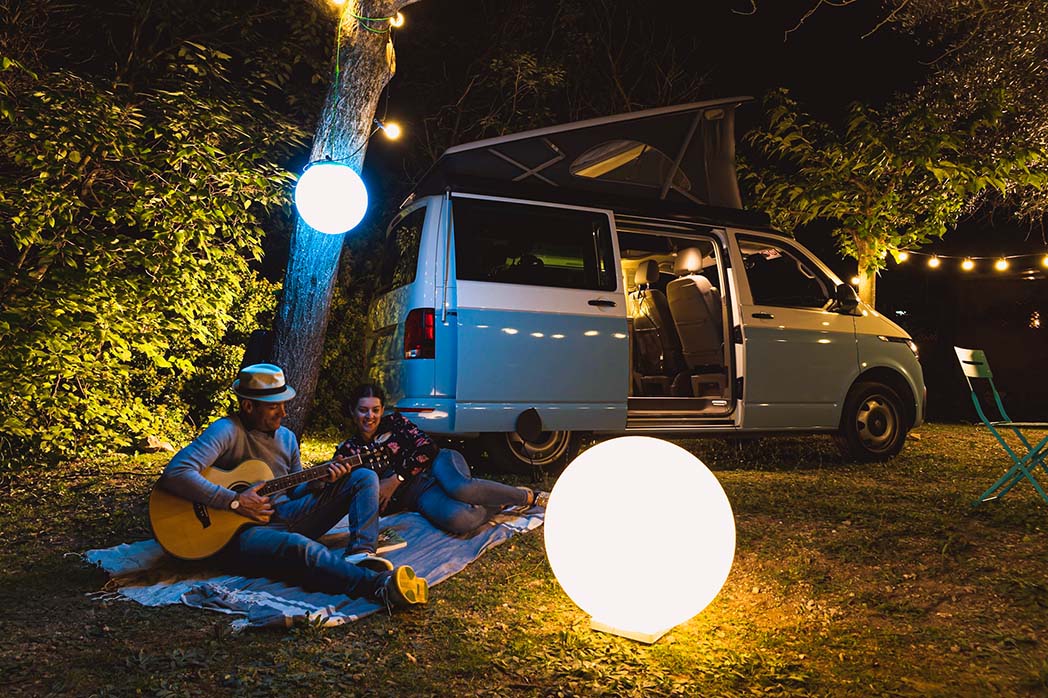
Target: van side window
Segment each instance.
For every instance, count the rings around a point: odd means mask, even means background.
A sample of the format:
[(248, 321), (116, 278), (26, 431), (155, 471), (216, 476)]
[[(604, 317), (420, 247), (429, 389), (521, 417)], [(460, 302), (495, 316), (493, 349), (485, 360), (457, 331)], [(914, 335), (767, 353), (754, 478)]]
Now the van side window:
[(795, 250), (768, 240), (738, 237), (753, 304), (784, 307), (820, 308), (825, 306), (831, 299), (833, 284), (805, 257)]
[(612, 291), (617, 287), (617, 273), (613, 268), (614, 258), (608, 218), (603, 213), (457, 197), (453, 200), (456, 276), (461, 280)]
[(415, 280), (422, 231), (427, 207), (422, 207), (406, 216), (391, 229), (386, 239), (380, 275), (378, 293), (383, 293), (411, 283)]

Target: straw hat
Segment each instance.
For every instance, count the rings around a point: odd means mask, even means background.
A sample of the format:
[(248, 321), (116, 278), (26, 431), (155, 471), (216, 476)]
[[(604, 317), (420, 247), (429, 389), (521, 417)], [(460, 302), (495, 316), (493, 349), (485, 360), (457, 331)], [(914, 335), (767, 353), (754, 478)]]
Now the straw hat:
[(285, 402), (295, 397), (296, 391), (286, 384), (285, 377), (282, 369), (272, 364), (262, 363), (248, 366), (242, 368), (232, 386), (234, 392), (238, 397), (264, 402)]

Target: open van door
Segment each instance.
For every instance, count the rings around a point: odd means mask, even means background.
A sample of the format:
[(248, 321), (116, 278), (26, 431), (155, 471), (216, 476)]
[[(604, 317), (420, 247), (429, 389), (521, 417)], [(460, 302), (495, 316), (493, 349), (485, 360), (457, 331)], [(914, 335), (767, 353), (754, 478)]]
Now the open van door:
[(605, 210), (468, 195), (451, 196), (453, 252), (449, 262), (449, 313), (456, 329), (457, 360), (455, 432), (497, 433), (510, 448), (523, 445), (514, 436), (520, 414), (531, 407), (538, 411), (544, 436), (531, 443), (530, 459), (562, 458), (570, 446), (570, 432), (622, 430), (625, 426), (628, 383), (628, 339), (625, 307), (612, 214)]
[(830, 430), (838, 427), (842, 400), (859, 372), (858, 352), (854, 317), (850, 311), (836, 307), (836, 287), (840, 282), (808, 252), (792, 241), (777, 236), (739, 231), (735, 233), (736, 247), (740, 257), (735, 266), (744, 271), (736, 275), (740, 283), (741, 319), (744, 341), (744, 427), (749, 430)]

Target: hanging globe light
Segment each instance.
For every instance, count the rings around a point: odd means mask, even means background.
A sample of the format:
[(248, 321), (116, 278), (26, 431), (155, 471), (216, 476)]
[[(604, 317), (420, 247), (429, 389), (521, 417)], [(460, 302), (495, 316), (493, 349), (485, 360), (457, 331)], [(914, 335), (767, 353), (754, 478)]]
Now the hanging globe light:
[(319, 232), (330, 234), (342, 234), (354, 228), (362, 219), (367, 209), (368, 197), (365, 185), (355, 170), (347, 165), (331, 161), (319, 161), (308, 166), (296, 184), (294, 192), (295, 205), (304, 222)]

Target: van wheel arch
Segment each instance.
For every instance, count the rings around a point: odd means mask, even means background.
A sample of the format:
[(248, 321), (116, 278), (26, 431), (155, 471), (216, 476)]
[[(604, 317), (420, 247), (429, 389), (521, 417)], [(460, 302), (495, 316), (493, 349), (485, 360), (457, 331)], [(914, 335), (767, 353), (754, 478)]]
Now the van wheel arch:
[(543, 431), (536, 441), (526, 442), (515, 432), (498, 432), (481, 434), (480, 440), (487, 452), (489, 464), (498, 469), (507, 472), (529, 475), (541, 473), (558, 474), (570, 463), (578, 453), (582, 438), (581, 433), (568, 431)]
[(880, 368), (865, 372), (858, 377), (851, 387), (843, 405), (839, 430), (833, 437), (844, 456), (860, 461), (885, 461), (895, 456), (903, 447), (907, 433), (914, 423), (916, 409), (913, 393), (903, 377), (893, 370)]

